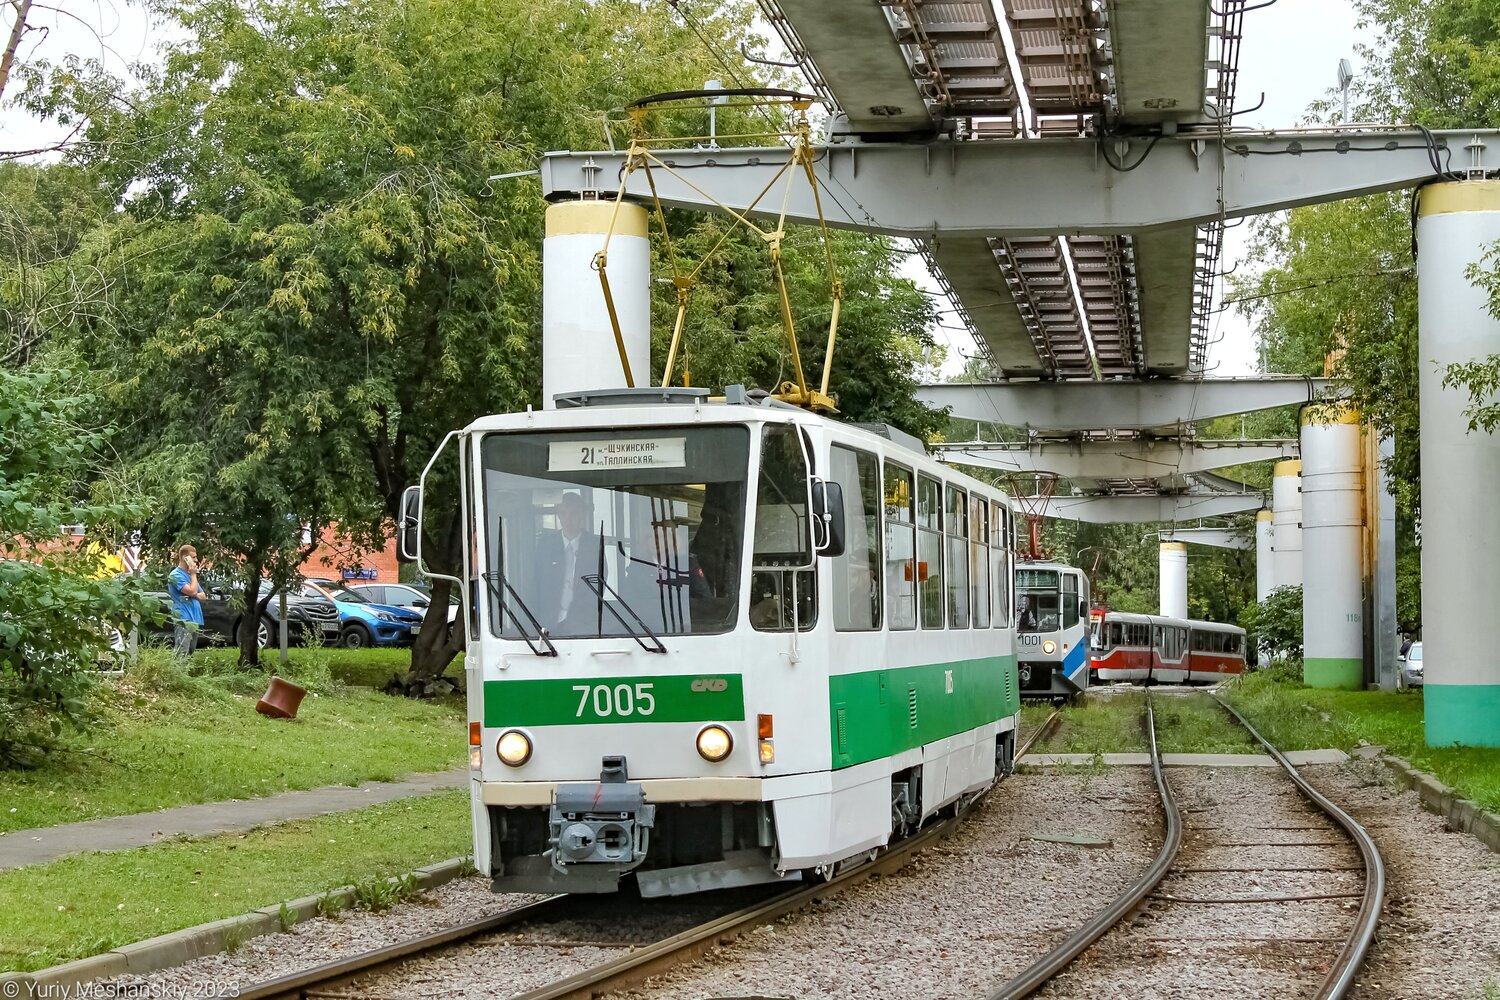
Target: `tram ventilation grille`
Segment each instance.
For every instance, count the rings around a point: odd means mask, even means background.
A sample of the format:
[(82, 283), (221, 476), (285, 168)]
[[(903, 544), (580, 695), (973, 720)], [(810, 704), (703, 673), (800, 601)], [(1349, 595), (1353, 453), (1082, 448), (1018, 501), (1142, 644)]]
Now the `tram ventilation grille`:
[(842, 755), (847, 755), (847, 726), (846, 709), (840, 706), (836, 711), (836, 728), (838, 752)]
[(913, 729), (917, 728), (918, 720), (918, 705), (917, 701), (918, 697), (916, 687), (908, 687), (908, 711), (909, 727)]

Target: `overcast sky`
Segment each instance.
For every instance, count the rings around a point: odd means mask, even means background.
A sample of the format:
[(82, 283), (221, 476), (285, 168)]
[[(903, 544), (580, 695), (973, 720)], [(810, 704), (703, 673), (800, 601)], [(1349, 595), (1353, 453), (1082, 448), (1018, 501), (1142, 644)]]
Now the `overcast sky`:
[[(1349, 0), (1283, 0), (1246, 15), (1237, 97), (1240, 108), (1252, 107), (1265, 92), (1264, 106), (1235, 120), (1237, 126), (1280, 127), (1295, 125), (1309, 104), (1334, 86), (1338, 59), (1353, 58), (1356, 39), (1355, 16)], [(155, 60), (163, 34), (150, 24), (141, 8), (124, 0), (92, 0), (67, 4), (68, 12), (34, 9), (32, 23), (47, 30), (32, 33), (22, 54), (56, 60), (69, 52), (102, 59), (111, 71), (126, 76), (130, 63)], [(1254, 338), (1245, 320), (1232, 310), (1215, 314), (1208, 363), (1213, 375), (1244, 374), (1255, 370)], [(61, 135), (56, 127), (43, 126), (11, 107), (0, 112), (0, 149), (34, 149)], [(956, 372), (975, 349), (970, 335), (951, 317), (942, 319), (938, 338), (949, 349), (944, 373)], [(1233, 271), (1243, 254), (1248, 225), (1228, 230), (1222, 264)], [(907, 273), (935, 289), (918, 259), (908, 262)]]

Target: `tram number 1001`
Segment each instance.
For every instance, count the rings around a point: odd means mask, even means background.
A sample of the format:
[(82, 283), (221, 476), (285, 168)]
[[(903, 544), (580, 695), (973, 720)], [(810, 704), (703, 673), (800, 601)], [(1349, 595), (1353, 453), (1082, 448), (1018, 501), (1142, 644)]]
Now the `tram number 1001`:
[(572, 691), (581, 694), (575, 717), (582, 718), (591, 707), (594, 717), (601, 718), (637, 716), (650, 716), (655, 711), (656, 701), (652, 691), (654, 683), (637, 683), (633, 685), (626, 684), (576, 685), (572, 686)]

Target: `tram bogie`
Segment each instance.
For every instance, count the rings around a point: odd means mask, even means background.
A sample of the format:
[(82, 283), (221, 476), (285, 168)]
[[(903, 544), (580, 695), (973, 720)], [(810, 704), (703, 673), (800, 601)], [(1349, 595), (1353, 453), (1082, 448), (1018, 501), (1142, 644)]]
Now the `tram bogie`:
[(665, 895), (793, 878), (863, 856), (989, 786), (1011, 757), (1019, 703), (1010, 596), (1012, 507), (1002, 492), (932, 460), (898, 434), (849, 426), (734, 391), (720, 404), (695, 391), (655, 389), (545, 411), (483, 418), (456, 435), (463, 495), (463, 550), (475, 863), (499, 891), (607, 893), (632, 876), (644, 895)]
[(1152, 615), (1107, 612), (1094, 621), (1091, 637), (1091, 671), (1096, 682), (1134, 681), (1144, 683), (1210, 684), (1245, 672), (1245, 631), (1233, 625)]

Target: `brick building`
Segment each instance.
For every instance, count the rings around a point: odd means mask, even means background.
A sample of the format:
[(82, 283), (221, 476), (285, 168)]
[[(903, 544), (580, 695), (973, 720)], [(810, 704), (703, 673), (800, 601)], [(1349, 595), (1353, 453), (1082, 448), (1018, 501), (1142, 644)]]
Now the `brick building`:
[(301, 567), (301, 573), (307, 577), (342, 579), (349, 582), (373, 582), (392, 583), (399, 582), (399, 570), (394, 537), (388, 538), (382, 550), (358, 552), (351, 542), (338, 534), (335, 527), (323, 530), (317, 547)]

